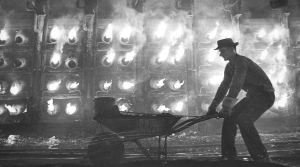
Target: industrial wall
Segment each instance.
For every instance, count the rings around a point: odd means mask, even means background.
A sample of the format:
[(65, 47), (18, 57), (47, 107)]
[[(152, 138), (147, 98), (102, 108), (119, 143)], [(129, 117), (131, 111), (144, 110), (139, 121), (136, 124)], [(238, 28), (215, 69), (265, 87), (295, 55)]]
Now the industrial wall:
[[(223, 71), (226, 63), (215, 49), (217, 40), (224, 38), (232, 38), (239, 43), (237, 49), (239, 53), (252, 59), (261, 65), (271, 79), (276, 91), (276, 101), (272, 108), (263, 115), (264, 118), (288, 117), (299, 118), (299, 102), (300, 30), (300, 4), (295, 0), (284, 1), (254, 0), (250, 1), (242, 0), (148, 0), (22, 0), (0, 0), (0, 124), (34, 123), (38, 122), (51, 123), (62, 123), (93, 120), (94, 112), (94, 100), (100, 97), (114, 97), (119, 108), (120, 112), (129, 112), (153, 114), (168, 113), (177, 115), (196, 116), (205, 114), (220, 82), (223, 78)], [(244, 96), (246, 92), (241, 92), (239, 98)]]

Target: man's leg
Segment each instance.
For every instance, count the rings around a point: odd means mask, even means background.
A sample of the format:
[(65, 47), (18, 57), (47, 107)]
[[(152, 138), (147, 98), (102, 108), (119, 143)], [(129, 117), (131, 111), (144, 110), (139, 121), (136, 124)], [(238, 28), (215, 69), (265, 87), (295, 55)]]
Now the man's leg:
[(222, 157), (224, 157), (224, 159), (235, 159), (237, 155), (236, 149), (235, 146), (235, 139), (237, 132), (237, 124), (236, 120), (238, 116), (248, 104), (249, 102), (250, 101), (246, 98), (245, 98), (238, 102), (232, 110), (232, 113), (230, 117), (224, 118), (222, 129), (221, 144), (221, 149)]
[(239, 125), (240, 131), (245, 143), (252, 158), (256, 161), (270, 161), (267, 151), (265, 147), (262, 142), (258, 132), (254, 125), (254, 122), (266, 111), (273, 105), (274, 101), (274, 94), (270, 95), (270, 94), (265, 93), (253, 98), (249, 104), (239, 115), (237, 119), (237, 124)]

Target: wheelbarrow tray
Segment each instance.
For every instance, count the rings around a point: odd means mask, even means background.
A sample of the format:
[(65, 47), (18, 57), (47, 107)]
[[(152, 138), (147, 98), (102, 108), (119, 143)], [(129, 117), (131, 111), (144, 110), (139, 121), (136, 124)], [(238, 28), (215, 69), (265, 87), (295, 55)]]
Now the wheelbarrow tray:
[(183, 117), (181, 116), (176, 116), (169, 114), (158, 114), (154, 115), (146, 114), (132, 114), (128, 115), (120, 115), (112, 117), (103, 117), (96, 120), (119, 135), (124, 137), (127, 138), (131, 138), (138, 139), (151, 137), (163, 135), (170, 133), (171, 128)]

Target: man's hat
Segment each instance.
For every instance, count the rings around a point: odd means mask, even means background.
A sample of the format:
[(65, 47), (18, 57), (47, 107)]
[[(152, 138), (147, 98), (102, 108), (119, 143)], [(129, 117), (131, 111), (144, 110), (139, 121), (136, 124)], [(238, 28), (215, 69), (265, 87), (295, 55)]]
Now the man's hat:
[(236, 46), (240, 43), (236, 42), (234, 43), (232, 39), (230, 38), (227, 38), (217, 41), (218, 47), (215, 49), (213, 50), (217, 50), (223, 47), (234, 46)]

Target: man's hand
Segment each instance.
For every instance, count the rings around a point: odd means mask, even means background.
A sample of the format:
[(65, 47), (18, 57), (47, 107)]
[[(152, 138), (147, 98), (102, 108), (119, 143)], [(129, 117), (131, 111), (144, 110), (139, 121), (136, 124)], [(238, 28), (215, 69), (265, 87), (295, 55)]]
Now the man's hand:
[(219, 113), (215, 110), (217, 109), (209, 108), (207, 113), (205, 114), (208, 115), (213, 115)]
[(231, 114), (231, 108), (227, 107), (225, 107), (223, 106), (221, 110), (220, 109), (219, 114), (220, 118), (225, 118), (230, 116)]

